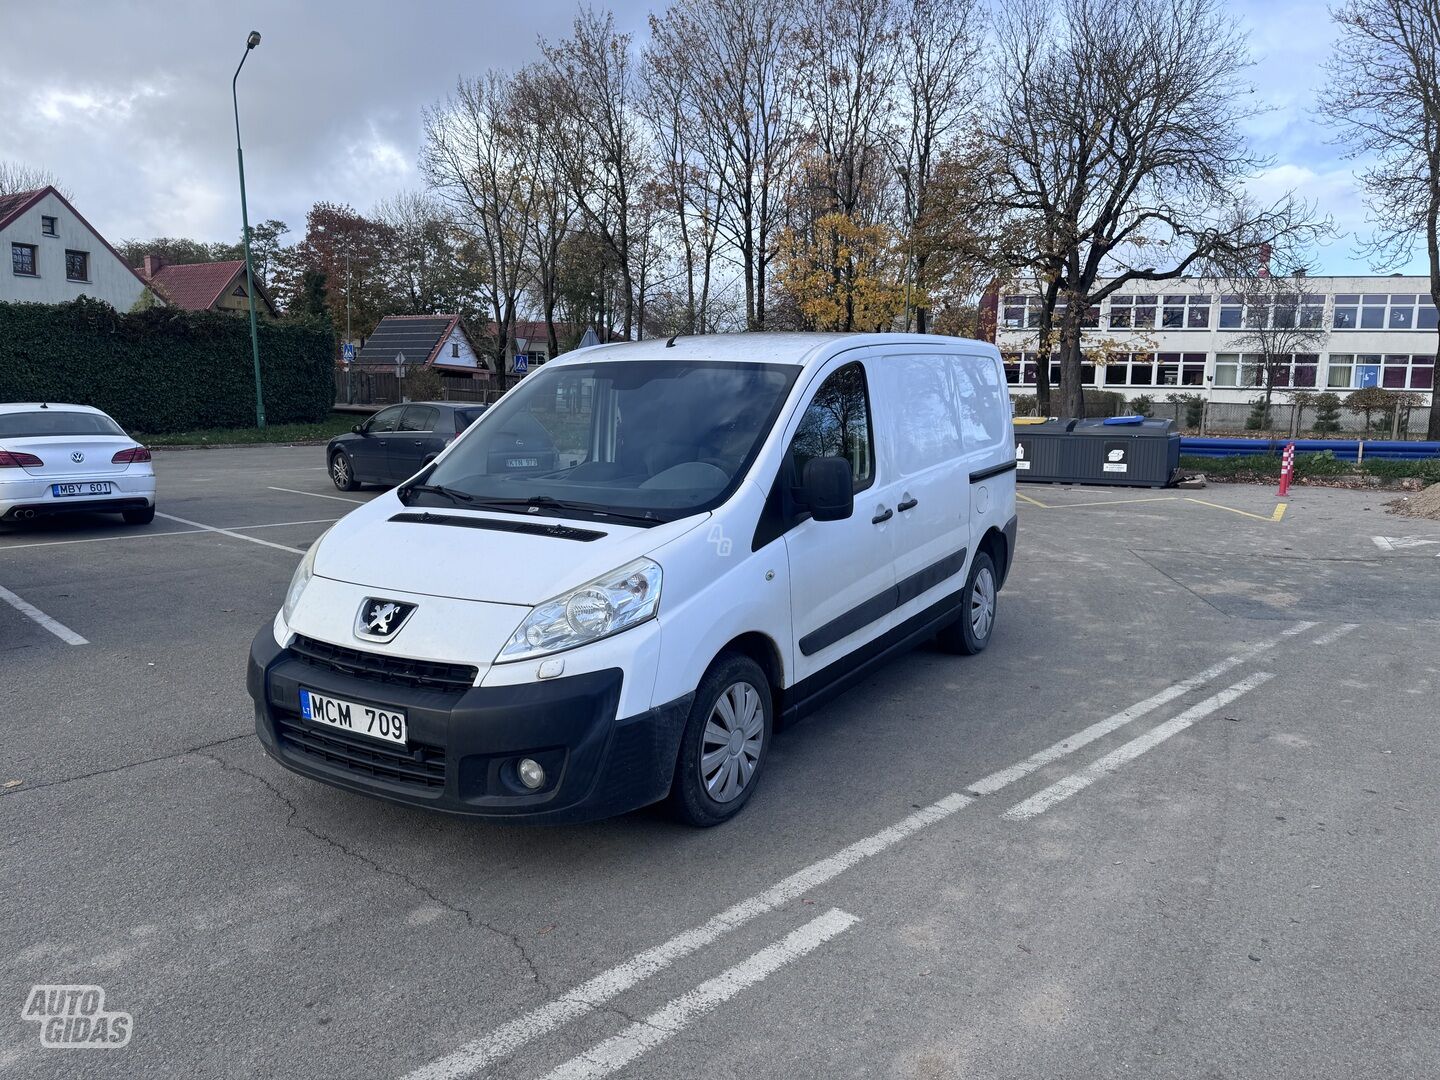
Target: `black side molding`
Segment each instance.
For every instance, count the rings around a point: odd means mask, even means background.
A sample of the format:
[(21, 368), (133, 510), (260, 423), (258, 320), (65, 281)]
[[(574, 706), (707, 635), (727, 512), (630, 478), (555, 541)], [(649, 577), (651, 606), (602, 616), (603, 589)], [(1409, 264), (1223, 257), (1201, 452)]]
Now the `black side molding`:
[(798, 645), (803, 655), (809, 656), (843, 639), (928, 591), (963, 570), (968, 549), (962, 548), (900, 581), (895, 585), (868, 599), (801, 638)]
[(1006, 463), (983, 470), (970, 473), (969, 480), (971, 485), (1016, 469), (1016, 462), (1013, 460)]

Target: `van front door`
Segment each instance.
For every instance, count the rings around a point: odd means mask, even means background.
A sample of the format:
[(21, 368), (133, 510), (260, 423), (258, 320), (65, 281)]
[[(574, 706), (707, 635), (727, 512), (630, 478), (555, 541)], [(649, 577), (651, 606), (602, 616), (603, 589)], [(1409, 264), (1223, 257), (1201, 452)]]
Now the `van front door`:
[(796, 681), (806, 679), (883, 634), (892, 624), (894, 589), (890, 534), (896, 523), (885, 454), (877, 454), (877, 435), (865, 362), (839, 359), (820, 371), (810, 385), (815, 388), (807, 405), (790, 424), (787, 456), (781, 467), (781, 482), (798, 485), (806, 461), (819, 456), (840, 456), (850, 461), (854, 478), (854, 514), (847, 520), (820, 522), (806, 517), (784, 533), (790, 575), (793, 642), (792, 667)]

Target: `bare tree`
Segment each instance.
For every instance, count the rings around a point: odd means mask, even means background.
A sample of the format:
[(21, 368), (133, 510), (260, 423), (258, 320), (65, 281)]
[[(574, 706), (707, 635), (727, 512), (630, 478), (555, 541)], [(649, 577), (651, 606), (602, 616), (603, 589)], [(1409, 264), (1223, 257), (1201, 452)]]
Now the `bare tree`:
[[(1371, 162), (1358, 174), (1376, 230), (1365, 247), (1377, 268), (1390, 268), (1409, 261), (1418, 242), (1424, 244), (1428, 260), (1430, 299), (1440, 304), (1440, 4), (1435, 0), (1346, 0), (1331, 13), (1339, 28), (1336, 52), (1328, 66), (1329, 80), (1320, 105), (1349, 147), (1351, 156)], [(1427, 438), (1440, 440), (1440, 404), (1431, 404)]]
[(1084, 415), (1081, 381), (1083, 325), (1086, 313), (1132, 280), (1165, 281), (1191, 273), (1224, 271), (1254, 261), (1266, 243), (1278, 253), (1323, 231), (1308, 208), (1288, 197), (1267, 208), (1250, 206), (1239, 192), (1267, 161), (1248, 150), (1240, 131), (1253, 110), (1241, 75), (1249, 63), (1245, 40), (1216, 0), (1134, 0), (1121, 6), (1106, 0), (1014, 0), (998, 33), (1001, 95), (992, 128), (1003, 160), (1003, 207), (1033, 224), (1034, 265), (1043, 281), (1053, 282), (1061, 367), (1061, 410), (1068, 415)]
[(1258, 419), (1268, 428), (1276, 382), (1283, 382), (1282, 388), (1291, 385), (1291, 365), (1307, 354), (1316, 362), (1325, 337), (1322, 305), (1304, 303), (1305, 274), (1271, 275), (1267, 272), (1227, 283), (1242, 303), (1242, 330), (1230, 338), (1228, 347), (1253, 360), (1263, 391)]
[(544, 181), (526, 172), (512, 131), (513, 107), (506, 81), (493, 72), (483, 78), (460, 81), (449, 99), (425, 111), (421, 166), (428, 183), (450, 209), (453, 221), (470, 235), (483, 259), (483, 289), (496, 331), (494, 347), (498, 373), (504, 374), (525, 281), (527, 244), (534, 187)]
[(60, 185), (54, 174), (44, 169), (32, 167), (18, 161), (0, 160), (0, 196), (32, 191), (49, 186), (55, 186), (66, 199), (72, 198), (68, 189)]

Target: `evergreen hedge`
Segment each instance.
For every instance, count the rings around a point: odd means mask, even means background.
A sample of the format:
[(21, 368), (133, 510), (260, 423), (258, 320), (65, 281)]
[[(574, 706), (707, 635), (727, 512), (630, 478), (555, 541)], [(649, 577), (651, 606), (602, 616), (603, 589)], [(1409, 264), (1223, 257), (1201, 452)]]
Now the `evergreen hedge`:
[[(248, 318), (234, 314), (184, 311), (158, 307), (121, 314), (102, 302), (84, 297), (66, 304), (0, 303), (0, 401), (55, 401), (90, 405), (104, 410), (129, 431), (161, 433), (201, 428), (254, 426), (255, 418), (254, 378)], [(260, 321), (259, 338), (266, 419), (271, 423), (314, 423), (324, 420), (334, 403), (335, 337), (328, 321)]]

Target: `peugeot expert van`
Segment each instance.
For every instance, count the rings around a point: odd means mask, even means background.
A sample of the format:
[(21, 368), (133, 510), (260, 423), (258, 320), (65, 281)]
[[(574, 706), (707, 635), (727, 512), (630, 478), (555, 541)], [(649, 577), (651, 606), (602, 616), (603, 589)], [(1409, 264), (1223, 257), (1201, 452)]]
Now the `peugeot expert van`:
[[(1016, 539), (1014, 438), (1002, 362), (993, 344), (937, 336), (744, 334), (601, 345), (563, 355), (525, 378), (418, 474), (338, 521), (303, 557), (276, 618), (255, 637), (247, 670), (259, 738), (268, 754), (293, 771), (354, 792), (483, 818), (564, 823), (617, 814), (667, 798), (681, 819), (705, 827), (733, 817), (757, 790), (776, 730), (866, 676), (877, 664), (930, 637), (954, 653), (978, 653), (990, 642)], [(537, 471), (527, 441), (542, 429), (554, 467)]]

